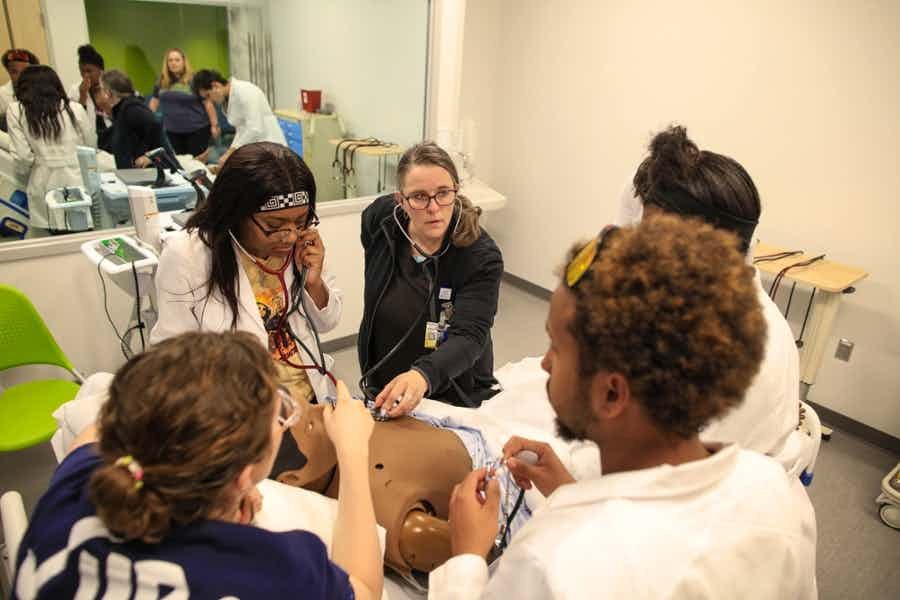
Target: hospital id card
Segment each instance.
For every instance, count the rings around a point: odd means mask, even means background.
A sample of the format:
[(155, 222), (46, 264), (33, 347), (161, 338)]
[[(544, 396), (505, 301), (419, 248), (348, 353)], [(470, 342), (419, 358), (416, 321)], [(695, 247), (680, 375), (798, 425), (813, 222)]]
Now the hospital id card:
[(426, 322), (424, 346), (427, 349), (435, 350), (443, 340), (445, 334), (445, 330), (439, 323), (432, 321)]

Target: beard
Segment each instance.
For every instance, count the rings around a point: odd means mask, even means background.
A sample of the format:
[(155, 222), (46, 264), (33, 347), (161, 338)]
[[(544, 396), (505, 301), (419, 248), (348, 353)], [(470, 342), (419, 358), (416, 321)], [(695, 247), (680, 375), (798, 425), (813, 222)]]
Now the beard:
[(582, 441), (587, 439), (585, 432), (581, 431), (578, 431), (562, 422), (560, 418), (556, 416), (555, 423), (556, 431), (558, 436), (565, 441), (569, 442), (576, 441)]
[[(584, 404), (589, 392), (588, 386), (580, 385), (578, 393), (579, 398), (575, 400), (573, 414), (563, 416), (560, 411), (556, 409), (556, 405), (551, 400), (551, 404), (556, 412), (555, 425), (556, 431), (558, 436), (565, 441), (569, 442), (576, 441), (582, 441), (588, 439), (587, 429), (592, 420), (591, 415)], [(550, 397), (549, 378), (546, 384), (546, 389), (549, 400)]]

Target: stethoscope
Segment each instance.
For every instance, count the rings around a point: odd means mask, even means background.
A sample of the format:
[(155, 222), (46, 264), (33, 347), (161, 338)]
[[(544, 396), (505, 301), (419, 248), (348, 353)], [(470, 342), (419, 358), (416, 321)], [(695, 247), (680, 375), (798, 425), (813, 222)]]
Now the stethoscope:
[(434, 273), (431, 273), (426, 264), (421, 265), (427, 278), (429, 287), (426, 296), (426, 300), (416, 317), (410, 321), (410, 326), (389, 351), (377, 362), (363, 373), (358, 384), (360, 389), (367, 398), (374, 401), (374, 396), (368, 384), (368, 378), (379, 369), (400, 350), (414, 331), (425, 313), (430, 311), (431, 319), (435, 321), (436, 317), (433, 299), (435, 286), (438, 276), (438, 259), (446, 253), (452, 245), (452, 238), (456, 234), (461, 218), (461, 208), (457, 202), (454, 209), (454, 215), (456, 219), (453, 230), (440, 251), (434, 254), (429, 253), (419, 246), (406, 231), (406, 227), (401, 223), (398, 212), (401, 208), (399, 204), (394, 205), (393, 218), (399, 230), (416, 251), (425, 258), (425, 263), (430, 262), (434, 265)]
[[(303, 266), (300, 271), (299, 282), (292, 298), (285, 280), (285, 274), (289, 266), (293, 264), (294, 250), (285, 258), (282, 265), (275, 269), (270, 268), (245, 249), (230, 230), (229, 235), (239, 250), (261, 270), (266, 273), (277, 277), (282, 291), (284, 310), (273, 332), (278, 338), (283, 338), (286, 332), (294, 342), (300, 346), (313, 361), (312, 365), (297, 364), (290, 359), (281, 344), (275, 343), (281, 361), (294, 368), (305, 370), (314, 369), (326, 376), (336, 385), (336, 377), (325, 368), (326, 363), (317, 329), (312, 319), (308, 318), (308, 312), (303, 294), (307, 275), (307, 267)], [(287, 320), (293, 312), (298, 312), (307, 323), (313, 335), (318, 352), (318, 363), (316, 357), (292, 329)]]
[(438, 253), (432, 254), (428, 253), (417, 244), (408, 233), (405, 226), (401, 222), (399, 216), (399, 212), (401, 208), (400, 204), (395, 204), (393, 211), (393, 218), (399, 230), (417, 252), (427, 260), (431, 260), (437, 263), (437, 259), (444, 255), (452, 245), (451, 241), (457, 232), (461, 218), (461, 209), (457, 201), (455, 203), (453, 216), (457, 218), (453, 230), (442, 248)]

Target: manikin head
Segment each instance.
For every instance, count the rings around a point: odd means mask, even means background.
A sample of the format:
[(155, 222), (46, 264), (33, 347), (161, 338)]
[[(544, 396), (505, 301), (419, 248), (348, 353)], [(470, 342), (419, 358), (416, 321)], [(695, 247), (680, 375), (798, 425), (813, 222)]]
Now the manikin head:
[(651, 436), (674, 441), (694, 438), (707, 422), (737, 405), (758, 370), (763, 351), (765, 324), (755, 292), (752, 268), (745, 264), (737, 238), (696, 221), (663, 215), (648, 218), (636, 227), (608, 231), (576, 258), (581, 246), (570, 251), (568, 274), (553, 293), (547, 323), (550, 345), (541, 365), (550, 375), (546, 386), (562, 438), (595, 440), (603, 453), (623, 442)]

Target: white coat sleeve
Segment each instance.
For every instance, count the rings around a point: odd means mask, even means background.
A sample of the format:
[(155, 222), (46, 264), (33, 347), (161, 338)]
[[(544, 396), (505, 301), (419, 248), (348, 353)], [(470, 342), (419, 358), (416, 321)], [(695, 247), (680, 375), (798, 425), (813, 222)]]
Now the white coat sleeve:
[(166, 246), (161, 254), (155, 278), (158, 300), (158, 319), (150, 334), (150, 343), (155, 344), (184, 332), (201, 330), (201, 321), (197, 313), (202, 307), (205, 297), (205, 282), (197, 281), (196, 274), (191, 273), (190, 262), (176, 247)]
[(343, 295), (341, 290), (336, 287), (336, 280), (334, 276), (328, 274), (327, 270), (323, 269), (322, 280), (328, 292), (328, 304), (324, 307), (318, 308), (306, 290), (303, 290), (304, 298), (304, 302), (309, 311), (309, 316), (320, 333), (324, 333), (333, 329), (339, 324), (341, 318), (343, 305)]
[(9, 108), (7, 115), (7, 121), (11, 145), (10, 151), (14, 162), (14, 167), (17, 175), (21, 181), (28, 181), (34, 160), (34, 154), (26, 136), (25, 130), (27, 126), (21, 105), (15, 101)]
[(541, 563), (537, 558), (525, 551), (515, 551), (512, 546), (500, 560), (499, 565), (493, 576), (489, 576), (486, 563), (481, 557), (474, 555), (462, 555), (452, 558), (430, 574), (428, 600), (466, 600), (487, 599), (506, 600), (512, 598), (521, 600), (554, 598), (556, 595)]
[(88, 117), (86, 109), (78, 101), (70, 102), (70, 106), (76, 118), (78, 133), (79, 145), (96, 147), (96, 136), (95, 127), (91, 127), (90, 119)]
[[(80, 144), (94, 148), (98, 147), (97, 146), (96, 119), (91, 117), (86, 107), (80, 105), (80, 83), (75, 83), (70, 87), (68, 92), (70, 100), (72, 100), (72, 106), (73, 112), (76, 111), (74, 105), (81, 107), (85, 114), (83, 119), (77, 119), (83, 135)], [(78, 117), (77, 111), (75, 116)]]
[(235, 126), (235, 136), (232, 143), (231, 148), (236, 149), (247, 144), (264, 140), (265, 127), (263, 118), (268, 111), (262, 91), (251, 88), (244, 96), (233, 94), (237, 103), (233, 108), (236, 119), (232, 121), (232, 111), (229, 111), (228, 119)]
[(637, 196), (632, 180), (630, 178), (625, 184), (620, 195), (619, 209), (616, 222), (616, 225), (623, 227), (637, 224), (641, 221), (643, 214), (643, 203)]

